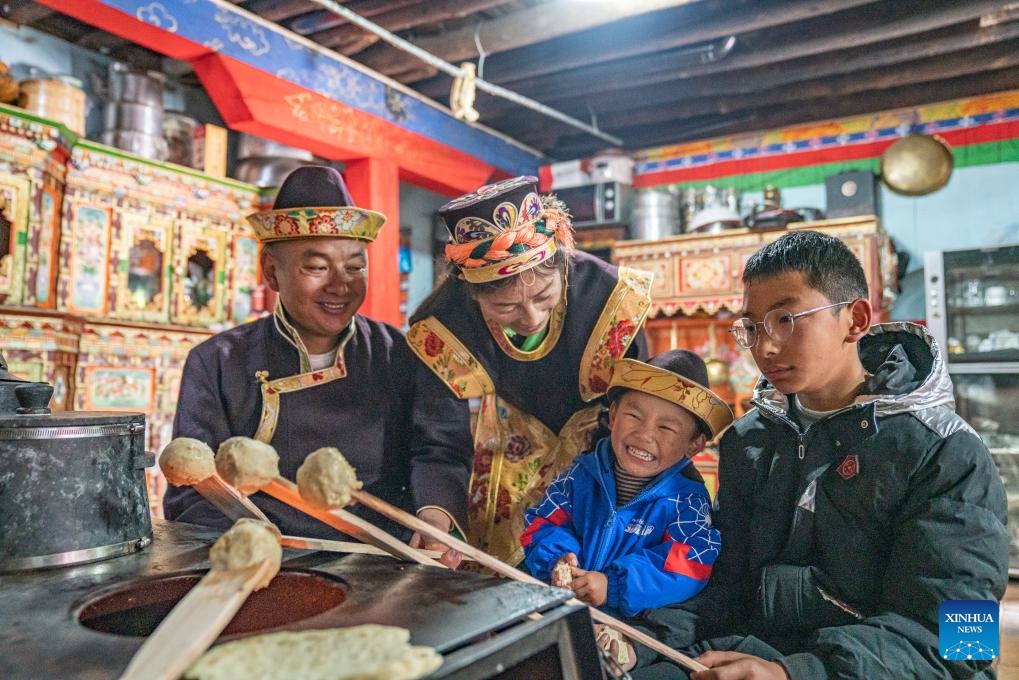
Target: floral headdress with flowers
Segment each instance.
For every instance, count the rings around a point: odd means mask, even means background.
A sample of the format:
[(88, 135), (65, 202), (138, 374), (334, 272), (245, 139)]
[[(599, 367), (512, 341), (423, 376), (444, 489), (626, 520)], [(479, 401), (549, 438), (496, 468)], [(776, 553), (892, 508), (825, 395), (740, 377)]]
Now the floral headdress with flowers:
[(540, 196), (537, 191), (537, 178), (529, 176), (523, 176), (488, 185), (451, 201), (438, 210), (450, 234), (450, 241), (444, 249), (449, 260), (459, 266), (464, 279), (472, 283), (484, 283), (515, 275), (537, 266), (551, 258), (560, 248), (571, 249), (574, 244), (572, 224), (565, 206), (553, 196)]

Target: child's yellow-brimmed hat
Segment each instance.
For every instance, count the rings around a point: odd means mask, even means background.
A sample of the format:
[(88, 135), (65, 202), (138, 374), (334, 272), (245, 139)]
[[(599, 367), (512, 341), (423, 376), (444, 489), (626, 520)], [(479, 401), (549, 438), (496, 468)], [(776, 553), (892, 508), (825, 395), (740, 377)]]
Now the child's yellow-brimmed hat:
[(458, 266), (465, 280), (472, 283), (485, 283), (518, 274), (551, 259), (558, 249), (573, 247), (572, 223), (564, 206), (551, 196), (540, 197), (537, 190), (537, 179), (532, 176), (522, 176), (487, 185), (447, 203), (438, 210), (449, 232), (450, 239), (445, 249), (446, 257)]
[(664, 352), (651, 359), (647, 363), (631, 359), (621, 359), (615, 364), (607, 396), (612, 401), (618, 398), (622, 390), (635, 390), (664, 399), (685, 409), (703, 422), (709, 433), (709, 438), (713, 439), (733, 421), (734, 415), (730, 407), (707, 387), (708, 375), (705, 363), (699, 356), (686, 350), (677, 349)]
[(282, 183), (272, 209), (258, 212), (246, 217), (253, 227), (257, 238), (263, 243), (295, 238), (324, 237), (357, 239), (372, 242), (387, 219), (380, 212), (355, 207), (340, 172), (330, 166), (303, 166), (290, 173)]

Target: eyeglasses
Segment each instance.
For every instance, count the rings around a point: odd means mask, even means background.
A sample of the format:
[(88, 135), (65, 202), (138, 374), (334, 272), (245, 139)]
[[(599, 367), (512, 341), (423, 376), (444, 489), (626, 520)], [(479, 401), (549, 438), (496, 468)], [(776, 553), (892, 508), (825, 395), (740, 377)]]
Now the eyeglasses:
[(792, 335), (794, 328), (794, 320), (826, 309), (852, 304), (852, 300), (818, 307), (796, 313), (791, 312), (785, 309), (773, 309), (766, 314), (762, 322), (755, 322), (746, 317), (739, 318), (732, 325), (730, 332), (738, 345), (746, 349), (750, 349), (755, 346), (759, 338), (758, 326), (763, 326), (768, 335), (776, 342), (784, 342)]

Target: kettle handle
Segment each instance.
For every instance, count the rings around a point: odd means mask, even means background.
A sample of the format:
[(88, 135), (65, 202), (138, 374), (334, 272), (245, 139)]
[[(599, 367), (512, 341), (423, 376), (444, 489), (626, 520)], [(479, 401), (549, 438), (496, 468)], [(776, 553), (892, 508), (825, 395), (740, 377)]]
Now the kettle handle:
[(147, 451), (143, 450), (135, 456), (132, 462), (132, 469), (143, 469), (151, 467), (155, 464), (156, 454), (151, 451)]

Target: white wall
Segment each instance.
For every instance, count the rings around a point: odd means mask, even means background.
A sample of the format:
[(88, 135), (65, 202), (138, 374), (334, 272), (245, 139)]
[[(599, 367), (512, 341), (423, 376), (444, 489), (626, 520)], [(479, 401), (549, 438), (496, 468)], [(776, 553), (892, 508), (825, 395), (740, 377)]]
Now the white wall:
[[(408, 315), (412, 314), (423, 300), (432, 290), (436, 267), (442, 268), (443, 260), (434, 261), (432, 256), (436, 232), (435, 213), (449, 198), (413, 185), (400, 183), (400, 221), (401, 229), (411, 229), (412, 267), (408, 300)], [(446, 240), (445, 228), (441, 229), (442, 242)]]

